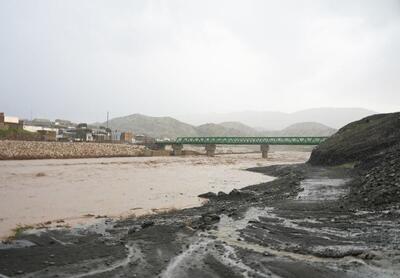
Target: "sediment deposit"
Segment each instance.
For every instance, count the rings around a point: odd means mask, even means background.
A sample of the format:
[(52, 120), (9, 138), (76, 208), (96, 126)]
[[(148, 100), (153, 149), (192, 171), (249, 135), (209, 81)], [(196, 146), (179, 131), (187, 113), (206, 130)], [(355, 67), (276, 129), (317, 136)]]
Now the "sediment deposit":
[(143, 155), (144, 151), (143, 147), (141, 147), (124, 144), (95, 143), (83, 142), (50, 142), (24, 141), (0, 140), (0, 160), (38, 159), (50, 159), (73, 158), (83, 158), (106, 157), (120, 157), (139, 156)]

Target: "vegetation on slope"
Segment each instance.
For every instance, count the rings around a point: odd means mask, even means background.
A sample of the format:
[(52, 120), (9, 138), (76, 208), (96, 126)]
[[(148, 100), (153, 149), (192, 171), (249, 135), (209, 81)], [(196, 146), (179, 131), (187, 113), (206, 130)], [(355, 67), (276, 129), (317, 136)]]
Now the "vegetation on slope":
[(8, 128), (10, 129), (0, 129), (0, 140), (25, 140), (29, 141), (34, 140), (40, 140), (40, 136), (41, 137), (38, 133), (34, 132), (27, 131), (22, 129)]

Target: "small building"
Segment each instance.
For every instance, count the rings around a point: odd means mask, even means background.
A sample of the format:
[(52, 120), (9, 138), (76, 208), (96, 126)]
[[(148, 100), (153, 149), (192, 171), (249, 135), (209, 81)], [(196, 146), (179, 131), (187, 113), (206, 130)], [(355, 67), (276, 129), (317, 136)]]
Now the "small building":
[(156, 142), (155, 138), (141, 134), (139, 135), (135, 135), (134, 137), (135, 143), (140, 144), (152, 144)]
[(39, 130), (37, 131), (40, 135), (42, 141), (56, 141), (57, 139), (57, 132), (53, 130), (48, 130), (42, 129), (44, 130)]
[(122, 132), (120, 136), (120, 140), (121, 142), (132, 143), (133, 141), (133, 133), (131, 132)]
[(99, 142), (107, 142), (111, 140), (111, 130), (108, 129), (104, 127), (99, 127), (101, 128), (96, 128), (92, 129), (93, 139), (94, 141)]
[(111, 137), (111, 141), (114, 142), (119, 142), (120, 140), (121, 132), (116, 130), (114, 131), (112, 131), (110, 135)]
[(47, 127), (31, 125), (24, 125), (23, 128), (25, 130), (32, 132), (46, 131), (58, 133), (58, 129), (57, 128)]
[(14, 129), (22, 129), (23, 127), (23, 121), (21, 120), (17, 117), (5, 116), (6, 115), (2, 112), (0, 112), (0, 128), (5, 129), (13, 128)]
[(84, 141), (86, 142), (93, 141), (93, 136), (92, 129), (87, 128), (87, 124), (86, 126), (86, 128), (84, 124), (79, 124), (77, 128), (75, 130), (75, 136), (74, 140), (77, 141)]
[(65, 129), (59, 129), (59, 133), (56, 140), (61, 141), (71, 142), (75, 140), (76, 136), (76, 129), (74, 128), (69, 128)]
[(92, 142), (93, 140), (93, 136), (92, 132), (87, 132), (86, 135), (85, 141), (88, 142)]

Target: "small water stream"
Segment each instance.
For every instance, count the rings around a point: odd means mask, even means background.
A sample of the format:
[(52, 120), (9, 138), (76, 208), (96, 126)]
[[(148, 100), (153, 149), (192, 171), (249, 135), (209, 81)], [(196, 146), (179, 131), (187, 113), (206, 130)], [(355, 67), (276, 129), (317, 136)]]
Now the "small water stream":
[(318, 178), (308, 179), (302, 180), (300, 184), (302, 191), (298, 194), (297, 198), (298, 200), (311, 201), (335, 200), (344, 195), (348, 192), (348, 188), (344, 186), (351, 179), (340, 179)]

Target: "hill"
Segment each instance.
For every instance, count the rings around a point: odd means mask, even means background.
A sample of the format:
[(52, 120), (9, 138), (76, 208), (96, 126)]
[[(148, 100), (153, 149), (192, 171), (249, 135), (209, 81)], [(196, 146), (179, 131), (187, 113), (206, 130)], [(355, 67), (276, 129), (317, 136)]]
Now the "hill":
[[(154, 117), (137, 114), (133, 114), (129, 116), (114, 118), (109, 121), (110, 128), (114, 130), (125, 131), (131, 131), (136, 134), (143, 134), (157, 138), (175, 138), (181, 136), (327, 136), (334, 133), (335, 129), (329, 127), (319, 123), (313, 122), (298, 123), (291, 125), (280, 131), (266, 131), (260, 132), (240, 122), (223, 122), (219, 124), (209, 123), (197, 126), (193, 126), (169, 117)], [(98, 123), (95, 125), (106, 125), (106, 123)]]
[(337, 129), (334, 129), (325, 125), (315, 122), (301, 122), (303, 123), (299, 123), (293, 124), (278, 132), (279, 135), (284, 136), (329, 136), (335, 133)]
[(223, 122), (218, 125), (229, 129), (233, 129), (239, 131), (246, 136), (255, 136), (259, 135), (259, 132), (255, 129), (240, 122)]
[(202, 125), (201, 125), (197, 127), (196, 128), (198, 135), (199, 136), (249, 136), (247, 133), (233, 128), (226, 127), (220, 124), (217, 124), (210, 123)]
[(281, 130), (290, 125), (300, 122), (317, 122), (336, 129), (358, 119), (374, 114), (377, 112), (362, 108), (327, 108), (316, 108), (303, 110), (292, 113), (288, 113), (273, 111), (244, 111), (228, 113), (216, 113), (206, 114), (188, 115), (177, 118), (180, 119), (185, 119), (185, 122), (195, 125), (201, 124), (205, 122), (230, 122), (234, 121), (239, 122), (251, 127), (256, 127), (262, 130)]
[(337, 129), (349, 123), (374, 114), (378, 114), (374, 111), (369, 110), (362, 108), (315, 108), (311, 109), (303, 110), (290, 114), (292, 121), (299, 122), (307, 122), (312, 121), (320, 123)]
[[(109, 121), (109, 127), (114, 130), (125, 131), (131, 131), (137, 134), (144, 134), (152, 137), (161, 138), (167, 137), (169, 138), (173, 138), (181, 136), (249, 136), (256, 135), (258, 131), (238, 122), (233, 122), (217, 124), (211, 123), (201, 125), (196, 127), (177, 120), (170, 117), (154, 117), (137, 114), (133, 114), (131, 115), (122, 117), (114, 118)], [(105, 123), (95, 123), (98, 126), (107, 124)]]
[(357, 175), (352, 180), (350, 184), (350, 191), (346, 199), (351, 204), (359, 203), (370, 210), (374, 207), (399, 207), (400, 197), (400, 113), (390, 113), (370, 116), (349, 124), (340, 129), (338, 132), (316, 147), (312, 152), (309, 163), (313, 165), (342, 165), (343, 168), (354, 168)]
[(350, 163), (359, 161), (378, 153), (382, 150), (400, 143), (400, 113), (391, 113), (387, 114), (379, 114), (367, 117), (349, 124), (340, 129), (336, 133), (314, 149), (310, 158), (309, 163), (319, 165), (336, 165), (344, 163)]
[[(127, 131), (131, 131), (136, 134), (143, 134), (154, 137), (159, 138), (165, 138), (163, 137), (173, 138), (179, 136), (197, 136), (197, 132), (195, 128), (188, 124), (179, 121), (170, 117), (155, 117), (147, 116), (139, 114), (133, 114), (128, 116), (110, 119), (109, 124), (110, 128), (114, 130)], [(102, 125), (106, 125), (103, 122)]]

